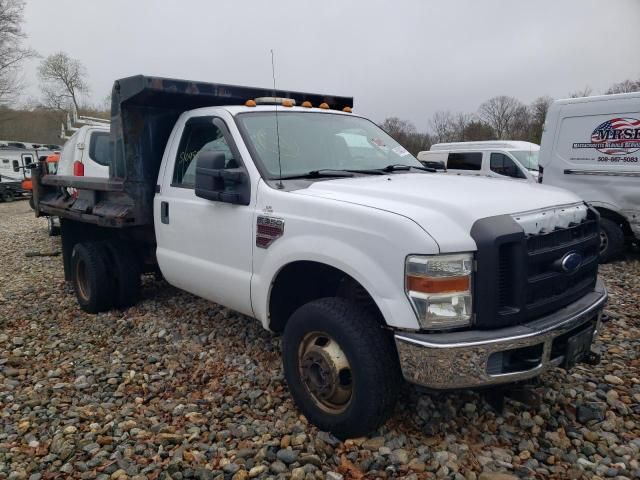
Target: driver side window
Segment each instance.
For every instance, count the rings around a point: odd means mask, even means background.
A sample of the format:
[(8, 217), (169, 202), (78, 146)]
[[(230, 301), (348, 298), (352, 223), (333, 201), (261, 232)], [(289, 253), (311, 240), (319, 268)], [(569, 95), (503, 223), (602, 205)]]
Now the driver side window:
[(224, 153), (226, 162), (225, 168), (237, 168), (238, 166), (226, 141), (221, 130), (217, 126), (213, 124), (211, 118), (203, 118), (201, 117), (188, 121), (182, 135), (176, 156), (172, 180), (172, 186), (187, 188), (195, 188), (195, 183), (196, 161), (199, 153), (206, 151), (215, 151)]
[(521, 179), (526, 178), (520, 169), (511, 158), (501, 153), (491, 153), (490, 158), (490, 167), (491, 171), (504, 176)]

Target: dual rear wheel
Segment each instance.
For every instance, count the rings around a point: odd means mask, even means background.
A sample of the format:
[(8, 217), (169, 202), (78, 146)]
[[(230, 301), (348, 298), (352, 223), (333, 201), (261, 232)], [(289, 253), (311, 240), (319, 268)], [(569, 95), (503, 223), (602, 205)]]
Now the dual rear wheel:
[(71, 257), (71, 278), (78, 302), (81, 308), (90, 313), (95, 313), (108, 310), (114, 307), (123, 309), (134, 305), (139, 298), (141, 269), (140, 264), (133, 251), (125, 242), (109, 241), (100, 242), (85, 242), (74, 245)]

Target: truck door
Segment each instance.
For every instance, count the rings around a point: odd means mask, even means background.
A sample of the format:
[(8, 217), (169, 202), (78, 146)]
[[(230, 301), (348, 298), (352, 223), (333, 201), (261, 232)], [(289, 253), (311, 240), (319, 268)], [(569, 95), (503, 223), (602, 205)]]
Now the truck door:
[(195, 196), (195, 175), (198, 153), (204, 151), (219, 151), (225, 154), (226, 168), (236, 168), (242, 164), (231, 134), (218, 125), (224, 125), (224, 121), (214, 122), (214, 116), (189, 118), (181, 131), (178, 124), (179, 138), (171, 138), (171, 148), (166, 152), (165, 165), (160, 191), (154, 199), (154, 218), (157, 241), (157, 259), (161, 270), (168, 282), (180, 288), (251, 316), (250, 283), (252, 268), (252, 244), (253, 200), (246, 206), (208, 200)]

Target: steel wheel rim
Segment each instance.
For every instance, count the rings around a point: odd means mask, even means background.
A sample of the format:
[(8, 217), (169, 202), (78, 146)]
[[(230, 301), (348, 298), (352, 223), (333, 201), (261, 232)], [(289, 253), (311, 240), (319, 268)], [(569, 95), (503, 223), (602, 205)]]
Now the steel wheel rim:
[(318, 407), (329, 413), (339, 414), (345, 411), (351, 403), (353, 392), (353, 383), (351, 367), (347, 357), (337, 342), (325, 332), (309, 332), (300, 343), (298, 351), (298, 362), (300, 377), (304, 386)]
[(83, 259), (79, 259), (76, 264), (75, 274), (76, 278), (76, 283), (78, 287), (78, 292), (84, 301), (88, 301), (90, 295), (90, 289), (87, 283), (86, 265)]
[(608, 245), (608, 238), (607, 234), (603, 231), (601, 231), (600, 234), (600, 244), (599, 253), (601, 254), (607, 249)]

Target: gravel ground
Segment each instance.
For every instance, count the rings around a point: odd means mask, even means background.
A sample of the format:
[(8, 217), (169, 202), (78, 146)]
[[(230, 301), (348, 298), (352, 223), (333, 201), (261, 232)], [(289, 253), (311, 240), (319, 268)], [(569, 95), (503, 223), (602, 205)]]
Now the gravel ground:
[(0, 478), (18, 479), (59, 478), (193, 478), (202, 479), (291, 478), (297, 480), (355, 478), (440, 478), (498, 480), (521, 478), (640, 478), (640, 261), (636, 256), (601, 268), (611, 296), (607, 312), (611, 318), (601, 337), (603, 361), (599, 366), (579, 366), (570, 374), (558, 369), (545, 375), (523, 404), (509, 399), (499, 414), (476, 391), (429, 395), (407, 386), (393, 418), (373, 436), (342, 442), (308, 424), (294, 406), (283, 381), (278, 337), (262, 330), (259, 324), (231, 311), (186, 294), (152, 278), (145, 278), (142, 303), (128, 310), (92, 315), (81, 312), (69, 287), (64, 284), (61, 256), (25, 257), (25, 251), (59, 252), (59, 239), (47, 237), (45, 219), (35, 219), (25, 201), (0, 206)]

